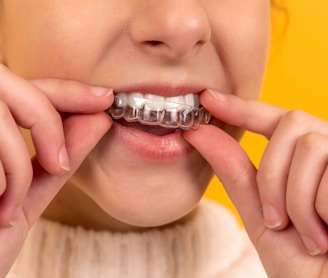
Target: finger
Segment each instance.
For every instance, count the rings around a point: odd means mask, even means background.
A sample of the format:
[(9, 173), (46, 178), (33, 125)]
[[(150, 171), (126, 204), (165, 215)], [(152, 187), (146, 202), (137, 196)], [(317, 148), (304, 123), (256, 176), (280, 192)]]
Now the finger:
[[(218, 92), (210, 91), (205, 91), (201, 96), (201, 102), (212, 115), (223, 122), (265, 135), (267, 138), (271, 138), (279, 125), (282, 117), (286, 113), (285, 109), (250, 100), (243, 100), (232, 95), (222, 94)], [(263, 210), (265, 214), (265, 221), (267, 226), (271, 228), (278, 229), (285, 227), (288, 223), (289, 219), (286, 211), (285, 202), (286, 177), (288, 173), (290, 160), (285, 159), (292, 157), (289, 148), (287, 153), (277, 148), (281, 146), (281, 142), (279, 141), (277, 147), (272, 147), (266, 150), (261, 162), (257, 176), (260, 196), (263, 203)], [(287, 163), (281, 162), (281, 153), (285, 153), (283, 159)], [(268, 146), (272, 145), (277, 146), (270, 142)], [(290, 144), (284, 145), (290, 148)], [(280, 135), (286, 136), (280, 132)], [(281, 137), (275, 136), (279, 139)]]
[(6, 187), (6, 181), (5, 174), (1, 160), (0, 161), (0, 199), (1, 197), (5, 193)]
[(11, 226), (10, 222), (15, 221), (16, 215), (21, 207), (32, 178), (32, 171), (30, 159), (25, 143), (8, 108), (4, 103), (0, 102), (0, 168), (1, 166), (0, 175), (1, 189), (0, 196), (1, 194), (0, 203), (0, 226)]
[(319, 186), (315, 202), (315, 205), (316, 211), (327, 227), (328, 225), (328, 204), (327, 200), (328, 192), (328, 169), (327, 166), (323, 174)]
[(30, 224), (32, 224), (41, 214), (48, 205), (52, 199), (64, 184), (77, 169), (87, 155), (94, 147), (108, 130), (112, 123), (111, 119), (104, 113), (99, 113), (97, 114), (73, 115), (64, 121), (64, 127), (66, 138), (67, 149), (71, 163), (71, 170), (66, 175), (58, 176), (53, 176), (44, 171), (38, 162), (34, 160), (34, 178), (26, 200), (24, 204), (24, 212)]
[[(264, 219), (267, 227), (274, 229), (282, 229), (288, 224), (289, 220), (288, 214), (286, 208), (286, 197), (287, 183), (296, 145), (299, 138), (305, 134), (312, 131), (326, 129), (325, 123), (301, 111), (289, 111), (282, 116), (280, 121), (266, 148), (259, 166), (257, 178), (258, 186), (261, 199), (263, 205)], [(313, 169), (310, 165), (308, 169)]]
[(257, 191), (256, 178), (256, 170), (247, 155), (236, 141), (231, 137), (221, 130), (211, 125), (207, 126), (203, 125), (196, 131), (186, 131), (184, 134), (185, 139), (197, 149), (201, 154), (210, 164), (213, 168), (215, 173), (222, 182), (230, 197), (238, 210), (248, 232), (252, 240), (256, 242), (259, 237), (264, 231), (264, 229), (260, 199)]
[(271, 137), (277, 126), (282, 115), (286, 113), (286, 110), (282, 108), (269, 105), (261, 102), (250, 100), (243, 100), (233, 95), (220, 93), (215, 91), (206, 90), (200, 95), (200, 100), (203, 106), (216, 118), (230, 125), (237, 126), (250, 131), (261, 134), (269, 138)]
[(308, 251), (312, 255), (324, 254), (328, 249), (328, 241), (326, 225), (317, 213), (315, 207), (315, 202), (319, 185), (322, 177), (326, 169), (327, 163), (327, 152), (326, 148), (328, 141), (327, 137), (320, 134), (310, 133), (299, 138), (291, 165), (288, 179), (287, 192), (287, 196), (286, 200), (288, 213), (296, 229), (301, 236)]
[[(110, 94), (111, 90), (104, 88), (95, 88), (76, 82), (70, 81), (66, 82), (62, 80), (35, 81), (36, 84), (46, 90), (54, 103), (58, 107), (54, 107), (47, 95), (29, 82), (13, 74), (4, 66), (0, 64), (0, 77), (3, 81), (0, 85), (0, 99), (7, 103), (18, 124), (25, 128), (30, 129), (35, 147), (38, 159), (43, 167), (49, 172), (53, 174), (62, 174), (69, 169), (69, 163), (65, 146), (64, 137), (62, 127), (62, 121), (60, 116), (56, 109), (60, 110), (62, 108), (67, 112), (71, 112), (77, 109), (75, 112), (86, 111), (102, 111), (109, 106), (113, 99)], [(99, 97), (99, 95), (106, 95), (109, 97)]]
[(2, 65), (0, 65), (0, 78), (2, 82), (0, 82), (0, 99), (7, 104), (18, 125), (31, 130), (32, 135), (40, 162), (45, 169), (51, 173), (56, 174), (63, 174), (68, 167), (61, 117), (43, 93), (29, 82), (17, 76), (12, 73)]
[(30, 81), (45, 94), (48, 98), (52, 104), (58, 111), (71, 113), (94, 113), (104, 111), (110, 107), (114, 99), (113, 94), (113, 90), (108, 88), (100, 87), (93, 87), (86, 84), (80, 82), (64, 80), (52, 79), (40, 79)]
[[(42, 80), (36, 80), (32, 81), (47, 97), (55, 108), (60, 112), (77, 113), (94, 113), (106, 110), (112, 103), (114, 98), (112, 89), (100, 87), (93, 87), (79, 82), (54, 79), (46, 79)], [(38, 160), (43, 164), (51, 154), (48, 153), (48, 149), (44, 147), (45, 141), (46, 140), (39, 136), (39, 131), (32, 130), (32, 136), (36, 151), (37, 151)], [(63, 169), (66, 170), (69, 168), (69, 164), (67, 156), (64, 146), (63, 146), (59, 154), (59, 160)]]

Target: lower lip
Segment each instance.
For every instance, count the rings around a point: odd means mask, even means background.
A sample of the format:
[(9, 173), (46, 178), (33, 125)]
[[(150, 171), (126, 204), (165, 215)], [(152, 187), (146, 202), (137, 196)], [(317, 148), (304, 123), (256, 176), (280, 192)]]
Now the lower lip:
[(154, 135), (141, 130), (129, 127), (123, 126), (115, 121), (110, 131), (111, 135), (115, 137), (114, 141), (122, 146), (129, 152), (133, 155), (141, 158), (142, 159), (150, 160), (154, 162), (172, 162), (180, 159), (184, 157), (193, 151), (193, 147), (186, 141), (184, 139), (181, 130), (167, 135), (161, 136)]

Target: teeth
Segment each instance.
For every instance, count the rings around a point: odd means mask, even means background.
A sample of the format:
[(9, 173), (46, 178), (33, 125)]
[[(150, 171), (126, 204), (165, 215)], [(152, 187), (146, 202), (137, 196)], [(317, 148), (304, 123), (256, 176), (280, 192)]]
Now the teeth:
[[(133, 93), (128, 95), (128, 105), (137, 109), (142, 109), (144, 107), (146, 100), (141, 93)], [(121, 97), (119, 96), (118, 96), (116, 97)]]
[(146, 102), (145, 103), (144, 109), (147, 111), (152, 111), (150, 110), (157, 111), (163, 111), (165, 108), (165, 103), (166, 101), (164, 97), (160, 96), (158, 96), (150, 94), (146, 94), (145, 97)]
[(120, 108), (124, 108), (127, 104), (128, 102), (128, 98), (126, 94), (119, 94), (121, 95), (116, 95), (115, 97), (115, 101), (116, 107)]
[(200, 124), (208, 124), (210, 120), (211, 116), (204, 108), (199, 108), (199, 99), (198, 95), (194, 94), (172, 97), (166, 97), (150, 94), (136, 93), (125, 94), (127, 93), (119, 93), (115, 95), (115, 100), (113, 106), (108, 111), (114, 120), (123, 118), (128, 121), (133, 122), (137, 121), (143, 124), (150, 125), (157, 125), (169, 128), (180, 128), (186, 130), (191, 128), (196, 129), (198, 128)]

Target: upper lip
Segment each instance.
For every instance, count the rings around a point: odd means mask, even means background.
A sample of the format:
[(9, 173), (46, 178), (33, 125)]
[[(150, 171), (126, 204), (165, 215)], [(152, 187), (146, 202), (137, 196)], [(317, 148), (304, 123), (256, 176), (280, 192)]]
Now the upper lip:
[(125, 87), (120, 87), (114, 88), (114, 92), (117, 93), (128, 93), (139, 92), (145, 94), (152, 94), (167, 97), (171, 97), (189, 94), (191, 93), (195, 94), (198, 94), (207, 88), (205, 86), (197, 85), (174, 85), (144, 84), (136, 84), (136, 85)]

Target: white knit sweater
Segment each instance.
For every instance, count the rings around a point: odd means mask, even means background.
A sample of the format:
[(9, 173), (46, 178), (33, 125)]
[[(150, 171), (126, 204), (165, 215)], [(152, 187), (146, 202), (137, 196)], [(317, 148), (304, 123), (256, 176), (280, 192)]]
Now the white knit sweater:
[(21, 253), (7, 277), (12, 278), (114, 278), (215, 278), (258, 278), (267, 277), (254, 250), (245, 233), (238, 225), (233, 216), (228, 210), (217, 204), (209, 201), (202, 201), (193, 218), (186, 224), (163, 229), (155, 229), (144, 232), (117, 233), (86, 230), (79, 227), (70, 227), (42, 219), (36, 223), (29, 235)]

